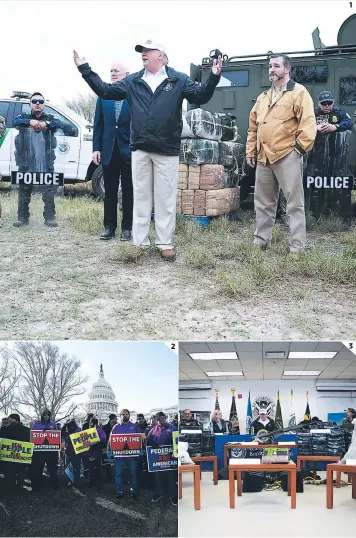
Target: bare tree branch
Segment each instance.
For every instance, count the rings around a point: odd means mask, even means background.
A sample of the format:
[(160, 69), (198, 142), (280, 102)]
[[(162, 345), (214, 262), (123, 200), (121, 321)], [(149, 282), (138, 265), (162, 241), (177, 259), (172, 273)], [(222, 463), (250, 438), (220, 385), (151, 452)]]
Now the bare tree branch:
[(88, 95), (79, 94), (77, 97), (71, 100), (64, 100), (67, 107), (74, 111), (78, 114), (82, 116), (91, 124), (93, 124), (94, 117), (97, 97), (95, 94), (90, 92)]
[(19, 390), (15, 401), (18, 411), (24, 415), (27, 413), (20, 409), (25, 407), (33, 410), (34, 416), (39, 417), (44, 409), (49, 409), (52, 415), (52, 420), (56, 420), (57, 415), (69, 416), (77, 406), (73, 402), (73, 398), (83, 394), (86, 390), (81, 386), (88, 380), (79, 375), (80, 361), (65, 354), (61, 354), (59, 348), (51, 342), (25, 342), (16, 343), (14, 350), (5, 349), (3, 353), (7, 359), (11, 360), (21, 368), (21, 377), (22, 385)]
[(12, 361), (4, 353), (1, 349), (0, 356), (0, 411), (4, 411), (6, 415), (10, 412), (14, 399), (14, 392), (19, 380), (20, 376), (20, 371)]

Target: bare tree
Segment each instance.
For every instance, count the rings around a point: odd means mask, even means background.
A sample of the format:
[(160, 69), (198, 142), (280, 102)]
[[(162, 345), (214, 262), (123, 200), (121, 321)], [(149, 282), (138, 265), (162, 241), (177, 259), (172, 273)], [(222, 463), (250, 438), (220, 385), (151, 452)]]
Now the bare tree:
[(1, 354), (0, 359), (0, 411), (2, 411), (7, 415), (10, 411), (14, 400), (15, 388), (18, 384), (20, 376), (20, 371), (8, 356)]
[(33, 418), (20, 408), (24, 406), (32, 410), (35, 416), (39, 417), (44, 409), (50, 410), (53, 420), (62, 420), (72, 414), (78, 406), (72, 402), (73, 398), (82, 394), (86, 391), (82, 386), (89, 378), (82, 378), (79, 373), (80, 361), (65, 354), (61, 354), (58, 346), (50, 342), (25, 342), (17, 342), (13, 350), (7, 349), (3, 351), (5, 355), (21, 368), (21, 383), (16, 400), (17, 411), (28, 419)]
[(71, 100), (64, 100), (67, 107), (74, 111), (78, 114), (82, 116), (91, 124), (93, 124), (94, 119), (97, 96), (93, 93), (90, 92), (88, 95), (78, 94), (78, 96)]

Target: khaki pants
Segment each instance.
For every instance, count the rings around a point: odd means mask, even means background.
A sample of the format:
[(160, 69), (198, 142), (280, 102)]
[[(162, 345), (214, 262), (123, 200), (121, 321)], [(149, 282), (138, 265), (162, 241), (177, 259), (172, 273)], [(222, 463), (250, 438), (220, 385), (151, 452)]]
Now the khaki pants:
[(154, 195), (154, 205), (156, 240), (155, 245), (161, 250), (173, 248), (173, 239), (176, 222), (176, 203), (179, 156), (166, 156), (137, 150), (132, 152), (132, 172), (134, 204), (133, 209), (133, 225), (132, 229), (134, 246), (148, 247), (150, 242), (148, 237), (151, 219), (153, 197)]
[(271, 241), (272, 235), (272, 230), (274, 225), (278, 200), (279, 190), (281, 188), (285, 196), (287, 204), (286, 209), (290, 231), (290, 252), (296, 252), (302, 249), (306, 243), (306, 226), (304, 206), (303, 175), (303, 158), (294, 150), (286, 156), (275, 163), (265, 165), (257, 164), (256, 174), (255, 195), (254, 194), (256, 217), (256, 229), (254, 235), (254, 244), (262, 245), (267, 244)]

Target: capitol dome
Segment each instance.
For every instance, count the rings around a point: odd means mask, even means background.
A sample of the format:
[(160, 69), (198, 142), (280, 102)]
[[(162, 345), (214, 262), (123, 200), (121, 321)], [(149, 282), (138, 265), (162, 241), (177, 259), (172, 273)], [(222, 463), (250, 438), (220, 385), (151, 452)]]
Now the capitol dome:
[(103, 423), (109, 421), (109, 415), (113, 413), (118, 414), (118, 404), (115, 399), (115, 395), (110, 384), (105, 379), (102, 365), (101, 363), (99, 375), (99, 378), (93, 385), (88, 394), (87, 410), (91, 413)]

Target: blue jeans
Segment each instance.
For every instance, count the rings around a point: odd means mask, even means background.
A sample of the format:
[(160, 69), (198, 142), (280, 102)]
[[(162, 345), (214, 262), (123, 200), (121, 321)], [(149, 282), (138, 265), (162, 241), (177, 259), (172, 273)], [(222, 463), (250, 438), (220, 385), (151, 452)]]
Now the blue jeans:
[(138, 462), (138, 458), (115, 458), (115, 484), (117, 493), (122, 493), (124, 485), (123, 482), (123, 474), (127, 465), (129, 473), (130, 488), (132, 492), (137, 493), (137, 484)]
[(178, 497), (177, 484), (177, 470), (171, 470), (169, 471), (161, 471), (155, 472), (155, 487), (154, 494), (157, 496), (164, 496), (166, 492), (169, 497)]
[(69, 456), (67, 457), (68, 463), (71, 463), (73, 468), (74, 481), (74, 485), (77, 485), (80, 479), (81, 461), (81, 456), (79, 455), (72, 455), (74, 456)]

